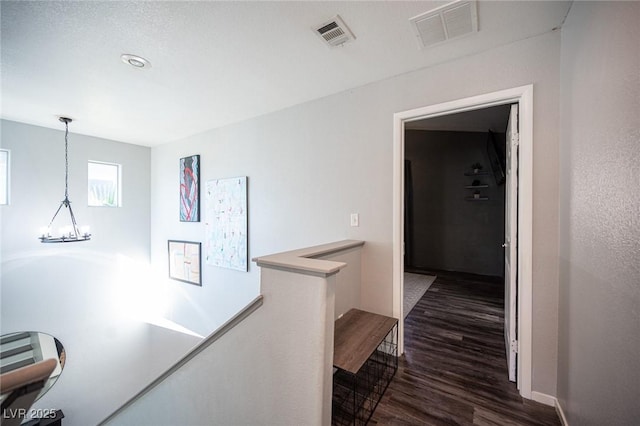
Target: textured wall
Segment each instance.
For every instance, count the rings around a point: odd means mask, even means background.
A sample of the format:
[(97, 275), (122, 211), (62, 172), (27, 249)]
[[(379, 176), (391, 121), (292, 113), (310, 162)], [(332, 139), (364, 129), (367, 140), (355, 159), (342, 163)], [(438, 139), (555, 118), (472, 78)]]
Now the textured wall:
[(640, 284), (640, 111), (640, 2), (574, 2), (562, 31), (562, 80), (561, 119), (562, 123), (560, 257), (558, 397), (571, 425), (637, 425), (640, 418)]
[[(405, 136), (405, 158), (411, 161), (413, 192), (411, 252), (411, 265), (432, 269), (474, 273), (482, 275), (502, 276), (504, 272), (504, 249), (500, 246), (504, 241), (504, 185), (497, 186), (493, 175), (465, 176), (464, 172), (470, 172), (472, 163), (483, 164), (483, 172), (491, 172), (486, 147), (488, 134), (476, 132), (447, 132), (408, 130)], [(478, 189), (486, 201), (467, 201), (466, 197), (472, 197), (475, 189), (465, 189), (475, 180), (490, 187)], [(504, 135), (496, 135), (501, 141), (504, 146)]]

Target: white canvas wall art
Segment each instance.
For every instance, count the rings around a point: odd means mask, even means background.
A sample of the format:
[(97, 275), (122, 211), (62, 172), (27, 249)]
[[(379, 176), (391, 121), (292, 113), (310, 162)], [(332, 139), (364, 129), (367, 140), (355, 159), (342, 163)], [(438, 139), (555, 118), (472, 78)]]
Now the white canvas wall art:
[(206, 263), (210, 265), (242, 271), (248, 271), (247, 226), (247, 177), (240, 177), (209, 180), (206, 184), (206, 230), (205, 243)]

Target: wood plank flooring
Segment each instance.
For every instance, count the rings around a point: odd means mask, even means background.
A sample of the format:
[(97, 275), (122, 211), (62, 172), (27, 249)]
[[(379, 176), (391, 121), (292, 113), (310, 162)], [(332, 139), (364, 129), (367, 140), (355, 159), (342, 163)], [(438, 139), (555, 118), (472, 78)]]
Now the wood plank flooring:
[(437, 272), (438, 278), (405, 320), (405, 355), (400, 358), (398, 370), (370, 420), (371, 425), (560, 425), (555, 408), (520, 398), (515, 384), (508, 381), (503, 332), (503, 285), (501, 281), (473, 275)]

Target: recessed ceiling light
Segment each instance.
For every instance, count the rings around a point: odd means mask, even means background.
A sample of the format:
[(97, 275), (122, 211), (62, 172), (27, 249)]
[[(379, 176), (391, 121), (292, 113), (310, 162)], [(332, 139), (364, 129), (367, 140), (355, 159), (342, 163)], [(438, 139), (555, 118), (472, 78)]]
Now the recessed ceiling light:
[(148, 60), (139, 56), (128, 54), (122, 54), (121, 59), (124, 63), (128, 64), (136, 68), (150, 68), (151, 64)]

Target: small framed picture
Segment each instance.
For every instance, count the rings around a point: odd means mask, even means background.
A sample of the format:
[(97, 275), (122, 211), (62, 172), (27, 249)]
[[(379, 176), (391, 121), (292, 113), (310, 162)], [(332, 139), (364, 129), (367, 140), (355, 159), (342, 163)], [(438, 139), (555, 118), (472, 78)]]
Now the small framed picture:
[(192, 155), (192, 156), (180, 158), (180, 221), (185, 222), (200, 222), (200, 155)]
[(202, 285), (201, 276), (201, 242), (195, 242), (176, 240), (168, 240), (169, 278), (180, 281), (200, 286)]

